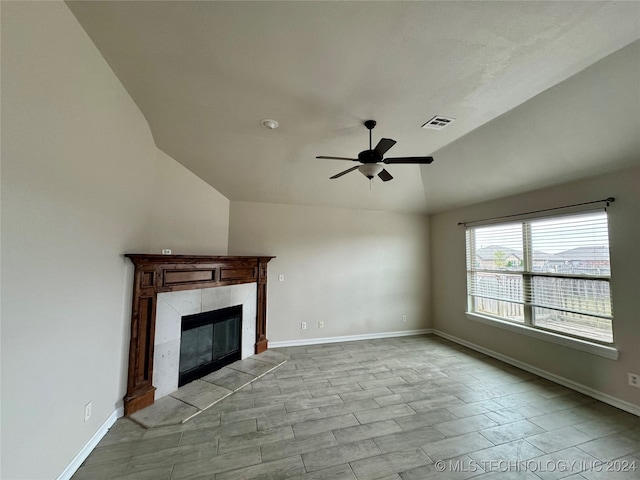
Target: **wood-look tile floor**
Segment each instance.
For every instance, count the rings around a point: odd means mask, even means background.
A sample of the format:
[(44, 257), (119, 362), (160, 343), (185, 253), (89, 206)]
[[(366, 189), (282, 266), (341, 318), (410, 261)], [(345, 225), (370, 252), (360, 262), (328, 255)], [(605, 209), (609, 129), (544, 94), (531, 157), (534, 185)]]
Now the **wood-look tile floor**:
[(75, 474), (73, 480), (176, 479), (229, 480), (269, 479), (334, 480), (347, 479), (422, 480), (437, 477), (451, 479), (557, 479), (640, 479), (640, 418), (466, 348), (434, 336), (418, 336), (276, 349), (287, 356), (288, 362), (185, 424), (147, 429), (126, 418), (119, 419)]

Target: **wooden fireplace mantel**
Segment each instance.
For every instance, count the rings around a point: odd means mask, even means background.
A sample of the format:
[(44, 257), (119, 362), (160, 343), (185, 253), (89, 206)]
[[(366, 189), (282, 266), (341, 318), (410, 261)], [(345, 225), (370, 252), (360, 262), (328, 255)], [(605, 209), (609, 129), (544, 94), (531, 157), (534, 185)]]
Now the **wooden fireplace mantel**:
[(200, 289), (248, 283), (257, 283), (257, 308), (255, 353), (264, 352), (268, 346), (266, 335), (266, 306), (267, 264), (274, 256), (225, 256), (125, 254), (135, 264), (133, 292), (127, 391), (124, 401), (125, 415), (129, 415), (154, 403), (153, 366), (157, 294), (163, 292)]

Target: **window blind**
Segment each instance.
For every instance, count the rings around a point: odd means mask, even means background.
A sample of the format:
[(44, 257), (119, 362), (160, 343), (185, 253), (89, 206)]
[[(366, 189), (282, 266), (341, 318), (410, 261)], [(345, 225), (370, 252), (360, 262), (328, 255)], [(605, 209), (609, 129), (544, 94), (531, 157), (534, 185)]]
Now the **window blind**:
[(609, 343), (613, 342), (612, 327), (612, 309), (609, 282), (611, 275), (607, 215), (605, 210), (530, 219), (513, 222), (467, 227), (467, 280), (470, 311), (564, 334)]

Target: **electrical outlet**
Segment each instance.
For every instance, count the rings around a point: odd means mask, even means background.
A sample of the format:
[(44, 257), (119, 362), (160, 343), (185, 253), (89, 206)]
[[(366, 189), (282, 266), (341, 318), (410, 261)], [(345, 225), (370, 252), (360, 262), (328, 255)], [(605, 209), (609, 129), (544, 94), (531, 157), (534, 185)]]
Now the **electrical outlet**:
[(307, 323), (305, 322), (301, 322), (301, 328), (302, 330), (306, 330), (307, 328)]
[(640, 374), (628, 373), (628, 384), (633, 387), (640, 388)]
[(280, 282), (284, 282), (285, 280), (285, 276), (284, 274), (280, 274), (278, 277), (278, 281)]
[(84, 420), (86, 422), (89, 420), (92, 414), (92, 402), (90, 401), (85, 405)]
[(404, 314), (402, 316), (402, 321), (405, 322), (407, 321), (407, 316), (408, 315)]
[(321, 319), (319, 322), (318, 320), (318, 328), (322, 328), (324, 327), (324, 323)]
[(171, 249), (162, 249), (162, 254), (165, 255), (171, 255), (172, 252)]

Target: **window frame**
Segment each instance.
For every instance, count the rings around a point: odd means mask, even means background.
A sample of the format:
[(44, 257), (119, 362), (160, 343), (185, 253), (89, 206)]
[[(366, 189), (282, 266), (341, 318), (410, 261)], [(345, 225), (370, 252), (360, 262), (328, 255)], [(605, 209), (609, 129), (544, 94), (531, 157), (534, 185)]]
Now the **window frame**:
[[(604, 209), (590, 209), (581, 211), (575, 211), (553, 215), (530, 216), (508, 220), (465, 225), (467, 296), (466, 315), (468, 319), (532, 337), (559, 344), (612, 359), (618, 359), (618, 351), (615, 347), (613, 332), (613, 315), (589, 315), (610, 320), (612, 337), (611, 342), (577, 335), (534, 324), (534, 308), (550, 308), (546, 306), (535, 305), (533, 301), (533, 285), (535, 277), (604, 281), (611, 285), (611, 275), (594, 275), (568, 274), (548, 272), (535, 272), (533, 266), (533, 251), (531, 231), (531, 222), (559, 217), (601, 212)], [(522, 268), (512, 271), (497, 269), (478, 268), (469, 262), (475, 262), (476, 255), (475, 228), (486, 226), (514, 225), (519, 223), (522, 227)], [(476, 297), (490, 298), (472, 293), (471, 280), (478, 273), (483, 273), (522, 277), (522, 292), (531, 291), (529, 302), (524, 292), (522, 302), (514, 302), (510, 300), (495, 298), (495, 300), (523, 305), (523, 322), (480, 311), (476, 307)], [(610, 247), (608, 218), (607, 216), (607, 240)], [(572, 312), (570, 310), (558, 308), (559, 311)], [(612, 301), (610, 288), (609, 299)]]

